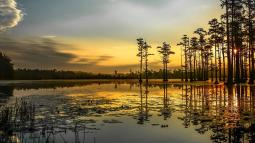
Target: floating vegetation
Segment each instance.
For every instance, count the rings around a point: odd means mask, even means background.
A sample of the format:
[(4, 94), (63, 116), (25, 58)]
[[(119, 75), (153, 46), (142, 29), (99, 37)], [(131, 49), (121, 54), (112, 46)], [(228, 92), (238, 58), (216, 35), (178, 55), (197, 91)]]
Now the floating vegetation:
[(103, 120), (104, 123), (112, 124), (123, 123), (123, 122), (113, 119), (109, 120)]

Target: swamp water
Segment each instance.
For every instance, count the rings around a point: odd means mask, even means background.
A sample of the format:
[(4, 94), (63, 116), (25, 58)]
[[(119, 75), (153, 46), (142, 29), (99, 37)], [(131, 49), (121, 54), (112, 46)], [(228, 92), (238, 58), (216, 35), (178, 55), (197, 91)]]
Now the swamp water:
[(83, 81), (78, 83), (65, 81), (64, 83), (50, 81), (44, 82), (32, 81), (28, 83), (1, 84), (0, 89), (0, 101), (1, 105), (0, 114), (0, 142), (15, 143), (167, 143), (171, 142), (176, 143), (238, 142), (255, 142), (255, 87), (245, 86), (246, 85), (239, 86), (227, 87), (223, 85), (193, 85), (171, 84), (157, 84), (141, 85), (131, 82), (102, 82), (94, 81), (89, 82)]

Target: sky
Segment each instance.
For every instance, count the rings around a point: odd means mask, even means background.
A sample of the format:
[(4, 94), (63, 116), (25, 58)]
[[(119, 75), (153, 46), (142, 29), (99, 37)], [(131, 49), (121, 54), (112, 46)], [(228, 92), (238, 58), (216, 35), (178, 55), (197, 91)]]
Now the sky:
[(111, 73), (115, 70), (122, 72), (137, 71), (140, 60), (136, 57), (137, 49), (136, 39), (140, 37), (144, 38), (152, 47), (151, 51), (154, 55), (149, 58), (150, 68), (156, 70), (161, 68), (161, 58), (157, 51), (156, 47), (162, 45), (163, 42), (169, 42), (176, 54), (170, 57), (170, 69), (179, 68), (181, 59), (180, 48), (176, 46), (184, 33), (192, 36), (195, 29), (202, 27), (206, 29), (208, 21), (214, 18), (219, 18), (222, 13), (219, 0), (0, 0), (0, 50), (12, 59), (16, 68), (30, 68), (68, 70), (101, 73)]

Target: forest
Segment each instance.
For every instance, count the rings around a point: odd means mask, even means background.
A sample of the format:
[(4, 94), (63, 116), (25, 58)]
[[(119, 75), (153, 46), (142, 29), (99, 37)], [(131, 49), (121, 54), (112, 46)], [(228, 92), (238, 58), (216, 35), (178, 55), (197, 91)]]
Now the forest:
[(244, 83), (248, 82), (253, 85), (254, 81), (254, 63), (254, 59), (255, 29), (255, 18), (255, 0), (221, 0), (221, 6), (226, 12), (218, 19), (214, 18), (208, 22), (209, 26), (209, 30), (204, 30), (203, 28), (199, 28), (194, 31), (195, 36), (190, 37), (186, 35), (183, 36), (181, 41), (179, 44), (182, 49), (184, 57), (184, 62), (181, 63), (183, 72), (185, 73), (185, 81), (187, 81), (189, 77), (190, 81), (201, 80), (208, 80), (209, 78), (217, 84), (220, 81), (225, 81), (230, 84), (235, 83)]
[[(189, 35), (184, 34), (178, 46), (181, 48), (181, 56), (180, 69), (182, 76), (182, 80), (187, 82), (198, 81), (210, 81), (215, 83), (224, 82), (229, 84), (238, 83), (247, 83), (254, 84), (255, 74), (254, 60), (255, 32), (255, 0), (221, 0), (221, 6), (225, 13), (221, 15), (220, 19), (213, 18), (208, 23), (210, 29), (198, 28), (193, 31), (194, 35), (187, 36)], [(138, 52), (137, 56), (140, 57), (140, 82), (141, 80), (141, 76), (143, 72), (143, 64), (145, 67), (144, 72), (147, 73), (148, 63), (148, 53), (148, 49), (152, 47), (142, 38), (137, 39), (138, 47)], [(159, 54), (162, 55), (163, 71), (163, 80), (167, 82), (167, 74), (170, 55), (175, 53), (171, 49), (171, 45), (164, 42), (162, 47), (158, 47)]]

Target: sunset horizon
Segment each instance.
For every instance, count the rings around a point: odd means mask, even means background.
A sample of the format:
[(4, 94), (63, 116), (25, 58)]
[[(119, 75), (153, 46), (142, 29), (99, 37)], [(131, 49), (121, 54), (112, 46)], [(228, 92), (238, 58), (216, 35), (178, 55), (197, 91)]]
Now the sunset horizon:
[(170, 143), (255, 143), (255, 0), (0, 0), (0, 143)]
[[(150, 65), (150, 69), (157, 70), (161, 69), (162, 63), (156, 47), (161, 45), (164, 41), (170, 43), (173, 49), (178, 54), (172, 55), (170, 70), (180, 69), (180, 49), (177, 45), (180, 41), (180, 37), (185, 34), (193, 36), (196, 29), (201, 27), (207, 29), (208, 22), (212, 17), (219, 18), (223, 12), (220, 6), (220, 2), (212, 0), (198, 0), (193, 2), (186, 0), (177, 0), (169, 1), (165, 0), (159, 1), (145, 1), (119, 0), (95, 1), (89, 0), (83, 1), (79, 0), (70, 2), (68, 1), (57, 1), (53, 2), (47, 1), (34, 2), (36, 1), (7, 0), (6, 5), (12, 9), (14, 13), (13, 17), (6, 15), (6, 21), (2, 26), (0, 46), (2, 52), (12, 59), (15, 68), (42, 69), (51, 69), (103, 73), (112, 73), (116, 70), (123, 73), (131, 71), (138, 71), (139, 67), (138, 57), (136, 57), (137, 49), (136, 39), (142, 37), (153, 47), (151, 51), (155, 56), (149, 58)], [(36, 56), (28, 58), (27, 53), (28, 52)]]

